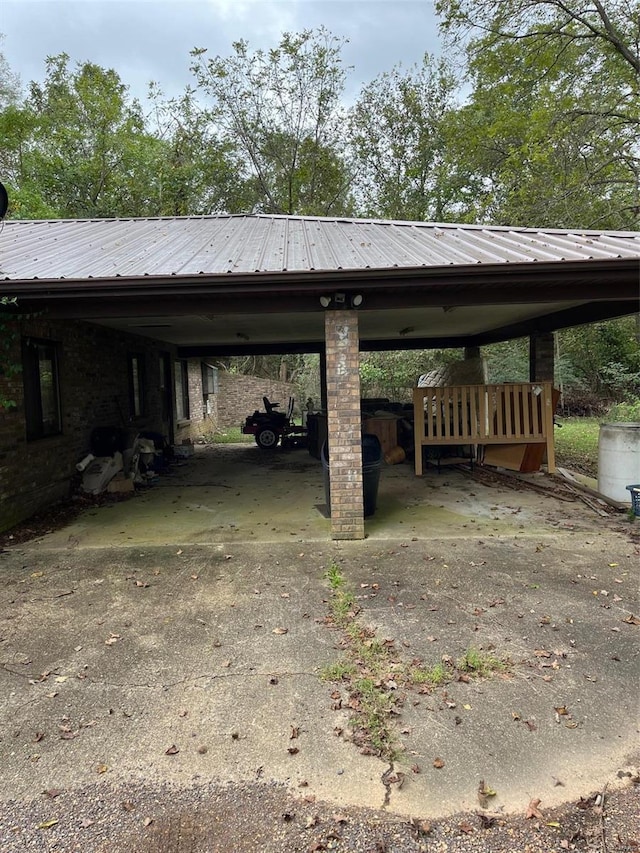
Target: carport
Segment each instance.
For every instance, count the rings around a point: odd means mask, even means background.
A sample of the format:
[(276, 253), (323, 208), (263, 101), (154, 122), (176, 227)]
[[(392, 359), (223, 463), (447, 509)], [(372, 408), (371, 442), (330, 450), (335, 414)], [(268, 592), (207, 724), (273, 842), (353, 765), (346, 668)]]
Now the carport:
[(1, 236), (0, 296), (18, 297), (20, 312), (37, 312), (53, 320), (85, 321), (175, 345), (181, 358), (312, 351), (320, 354), (331, 451), (331, 534), (334, 539), (364, 538), (359, 363), (359, 351), (454, 347), (475, 348), (493, 342), (529, 335), (530, 341), (530, 380), (534, 382), (553, 379), (553, 332), (558, 329), (637, 312), (640, 282), (640, 234), (633, 232), (601, 232), (300, 217), (255, 215), (156, 219), (7, 221)]

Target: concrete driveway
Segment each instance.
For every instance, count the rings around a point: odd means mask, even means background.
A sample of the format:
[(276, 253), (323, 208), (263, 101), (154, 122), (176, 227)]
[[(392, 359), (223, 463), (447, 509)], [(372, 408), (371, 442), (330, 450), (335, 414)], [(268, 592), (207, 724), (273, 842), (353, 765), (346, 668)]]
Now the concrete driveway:
[[(549, 807), (628, 780), (638, 762), (639, 653), (638, 542), (625, 518), (602, 519), (583, 506), (536, 494), (487, 488), (451, 471), (418, 480), (400, 466), (383, 470), (378, 509), (364, 542), (332, 543), (328, 523), (316, 507), (324, 502), (322, 469), (304, 453), (268, 457), (248, 446), (240, 450), (233, 475), (215, 447), (133, 500), (88, 510), (74, 522), (37, 540), (0, 552), (0, 801), (31, 802), (47, 790), (166, 782), (180, 789), (212, 782), (275, 781), (325, 802), (381, 809), (390, 814), (437, 817), (479, 807), (478, 784), (496, 792), (484, 806), (502, 813), (523, 812), (535, 797)], [(331, 565), (355, 600), (348, 623), (365, 631), (372, 644), (390, 649), (388, 670), (375, 687), (393, 698), (391, 720), (396, 755), (377, 755), (352, 733), (353, 685), (347, 678), (326, 679), (350, 658), (354, 629), (337, 627), (330, 614), (332, 591), (325, 573)], [(470, 650), (502, 660), (505, 667), (482, 678), (462, 677), (456, 663)], [(443, 662), (452, 664), (442, 684), (427, 684), (406, 674)]]

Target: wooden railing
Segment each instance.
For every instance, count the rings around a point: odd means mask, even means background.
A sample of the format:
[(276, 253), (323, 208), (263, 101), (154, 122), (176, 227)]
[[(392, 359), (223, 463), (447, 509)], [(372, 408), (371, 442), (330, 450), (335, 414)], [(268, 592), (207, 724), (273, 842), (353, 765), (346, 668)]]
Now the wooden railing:
[(415, 472), (419, 477), (423, 472), (422, 446), (445, 446), (513, 444), (546, 444), (548, 471), (555, 472), (555, 458), (553, 436), (553, 399), (551, 382), (490, 385), (467, 385), (436, 387), (418, 387), (413, 389), (415, 457)]

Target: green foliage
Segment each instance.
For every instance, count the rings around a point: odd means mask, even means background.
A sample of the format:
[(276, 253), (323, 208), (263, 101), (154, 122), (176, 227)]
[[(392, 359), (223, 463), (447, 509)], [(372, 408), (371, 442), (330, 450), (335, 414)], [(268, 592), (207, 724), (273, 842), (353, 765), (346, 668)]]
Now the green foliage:
[(611, 422), (633, 422), (640, 423), (640, 397), (635, 397), (626, 402), (613, 405), (608, 412), (607, 420)]
[(571, 365), (572, 375), (563, 382), (571, 388), (587, 390), (597, 397), (619, 401), (634, 397), (640, 384), (640, 339), (638, 335), (638, 317), (629, 316), (620, 319), (600, 322), (564, 330), (558, 333), (558, 347), (563, 359)]
[(453, 107), (453, 95), (456, 84), (453, 74), (444, 60), (436, 60), (425, 53), (422, 65), (403, 70), (400, 66), (384, 73), (365, 86), (350, 113), (350, 135), (358, 177), (357, 195), (363, 215), (393, 219), (447, 221), (452, 212), (455, 199), (455, 184), (448, 179), (449, 168), (446, 159), (446, 137), (443, 131), (445, 119)]
[(250, 52), (247, 41), (234, 42), (232, 56), (208, 58), (204, 49), (192, 50), (192, 69), (201, 91), (211, 97), (210, 120), (219, 125), (226, 139), (237, 147), (250, 171), (253, 188), (253, 210), (283, 214), (344, 214), (352, 210), (349, 192), (350, 176), (341, 155), (343, 134), (342, 111), (340, 105), (345, 75), (340, 55), (343, 42), (321, 28), (315, 31), (306, 30), (298, 34), (284, 33), (277, 47), (270, 50)]
[(409, 670), (407, 677), (409, 682), (416, 685), (429, 685), (433, 687), (440, 686), (450, 681), (453, 676), (453, 670), (442, 662), (439, 662), (429, 668), (421, 667), (415, 667)]
[(457, 131), (452, 136), (451, 163), (458, 163), (458, 180), (473, 188), (466, 214), (478, 220), (513, 225), (610, 228), (636, 228), (640, 214), (638, 195), (640, 109), (639, 56), (640, 17), (636, 4), (611, 2), (583, 10), (559, 0), (497, 0), (491, 3), (477, 3), (472, 0), (438, 0), (436, 8), (441, 17), (443, 29), (455, 46), (465, 46), (472, 92), (467, 104), (456, 114)]
[(378, 352), (363, 352), (360, 356), (360, 369), (361, 393), (363, 397), (379, 397), (401, 402), (410, 402), (412, 398), (412, 388), (416, 386), (419, 376), (441, 365), (461, 358), (461, 352), (456, 350), (417, 350)]
[(463, 656), (457, 661), (456, 665), (459, 671), (475, 677), (484, 678), (496, 672), (501, 672), (506, 670), (506, 663), (490, 653), (470, 646), (465, 652)]
[(557, 465), (593, 477), (597, 477), (598, 459), (598, 446), (600, 419), (583, 417), (559, 418), (560, 426), (555, 429), (554, 435), (556, 458)]
[(242, 433), (240, 427), (226, 427), (226, 428), (215, 431), (211, 437), (212, 443), (217, 444), (244, 443), (248, 443), (253, 442), (254, 439), (252, 435), (246, 435)]

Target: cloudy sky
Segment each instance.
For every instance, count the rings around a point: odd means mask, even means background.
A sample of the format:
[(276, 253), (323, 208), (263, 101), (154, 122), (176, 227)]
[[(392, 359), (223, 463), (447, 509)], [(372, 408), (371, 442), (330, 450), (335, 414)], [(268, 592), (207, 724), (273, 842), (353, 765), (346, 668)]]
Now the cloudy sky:
[(230, 55), (232, 42), (242, 38), (253, 48), (274, 46), (283, 31), (297, 32), (322, 25), (336, 35), (350, 40), (342, 55), (345, 65), (355, 67), (348, 78), (347, 95), (352, 97), (364, 83), (400, 62), (407, 67), (420, 59), (425, 52), (439, 52), (437, 23), (432, 0), (0, 0), (0, 32), (5, 36), (1, 48), (13, 71), (19, 73), (23, 84), (43, 79), (45, 56), (68, 52), (73, 62), (91, 61), (116, 70), (135, 96), (144, 98), (149, 81), (158, 81), (167, 96), (178, 95), (191, 80), (189, 51), (195, 47), (206, 47), (211, 55)]

